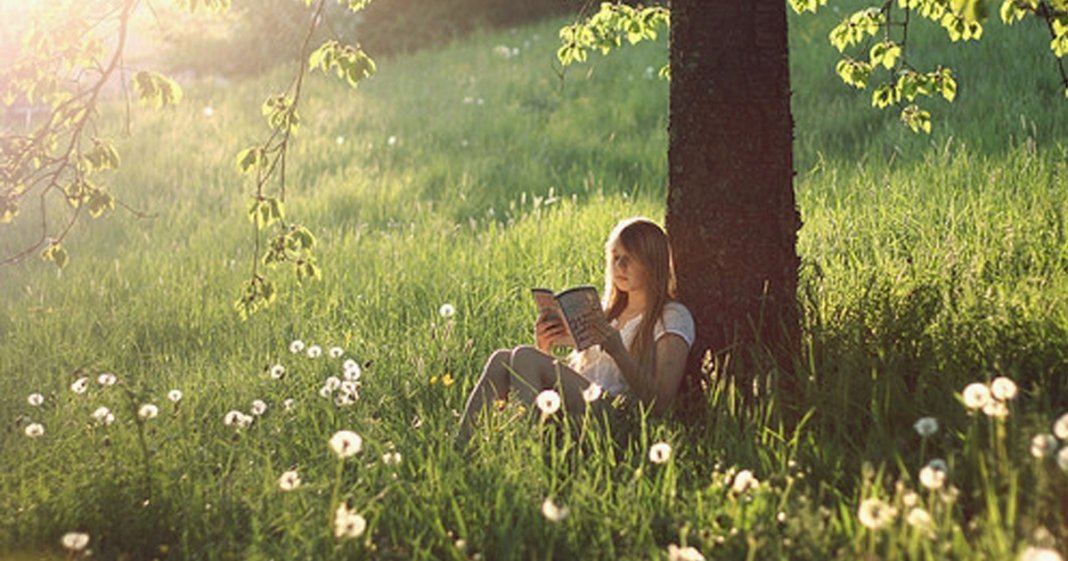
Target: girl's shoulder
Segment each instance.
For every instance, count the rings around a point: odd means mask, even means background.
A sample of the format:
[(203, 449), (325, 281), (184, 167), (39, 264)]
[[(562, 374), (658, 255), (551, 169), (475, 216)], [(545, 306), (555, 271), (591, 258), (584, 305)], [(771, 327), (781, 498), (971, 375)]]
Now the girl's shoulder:
[(660, 319), (654, 327), (654, 339), (658, 339), (663, 335), (667, 333), (672, 333), (680, 335), (687, 343), (688, 345), (692, 345), (695, 337), (695, 322), (690, 312), (684, 305), (679, 302), (673, 300), (665, 303)]
[(667, 319), (672, 316), (687, 318), (692, 322), (692, 315), (686, 306), (680, 302), (675, 300), (669, 300), (664, 305), (662, 315), (662, 319)]

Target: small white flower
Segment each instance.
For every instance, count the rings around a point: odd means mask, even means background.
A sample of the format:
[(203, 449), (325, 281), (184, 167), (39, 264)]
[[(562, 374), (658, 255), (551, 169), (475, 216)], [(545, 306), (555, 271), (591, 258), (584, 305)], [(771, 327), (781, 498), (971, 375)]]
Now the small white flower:
[(297, 488), (301, 485), (301, 479), (298, 472), (295, 470), (290, 470), (285, 472), (280, 476), (278, 484), (282, 491), (291, 491)]
[(97, 380), (98, 384), (102, 386), (113, 386), (117, 381), (117, 377), (111, 373), (105, 372), (98, 375)]
[(329, 376), (325, 381), (325, 386), (329, 388), (331, 392), (338, 389), (341, 385), (341, 380), (334, 376)]
[(590, 383), (585, 390), (583, 390), (582, 394), (584, 401), (588, 402), (592, 402), (600, 399), (603, 390), (601, 386), (595, 383)]
[(445, 303), (440, 306), (438, 313), (441, 317), (446, 319), (451, 318), (455, 315), (456, 311), (455, 307), (449, 303)]
[(1052, 455), (1057, 448), (1058, 442), (1056, 438), (1051, 434), (1038, 434), (1032, 437), (1030, 451), (1033, 457), (1041, 459)]
[(388, 146), (395, 146), (397, 143), (397, 137), (392, 135), (388, 137), (387, 142)]
[(112, 424), (114, 421), (114, 416), (107, 407), (102, 406), (95, 410), (92, 415), (93, 419), (99, 423), (106, 426)]
[(42, 424), (38, 423), (31, 423), (25, 427), (24, 431), (26, 436), (32, 438), (38, 438), (44, 434), (44, 428)]
[(1053, 433), (1058, 438), (1062, 440), (1068, 440), (1068, 413), (1065, 413), (1054, 422), (1052, 429)]
[(553, 414), (560, 409), (561, 401), (560, 396), (555, 390), (550, 389), (541, 391), (536, 398), (536, 405), (544, 416), (548, 416)]
[(366, 530), (366, 521), (362, 515), (351, 512), (345, 504), (341, 504), (337, 509), (335, 515), (335, 536), (340, 539), (349, 538), (357, 538)]
[(347, 430), (343, 430), (335, 433), (330, 439), (329, 444), (334, 453), (341, 459), (347, 458), (361, 451), (362, 445), (362, 438), (354, 432)]
[(300, 340), (295, 340), (290, 343), (289, 348), (290, 352), (295, 354), (299, 353), (305, 349), (305, 343)]
[(80, 394), (84, 394), (87, 390), (89, 381), (87, 377), (81, 377), (71, 384), (70, 388), (73, 393)]
[(395, 451), (384, 453), (382, 457), (382, 462), (387, 465), (396, 465), (402, 462), (402, 457), (400, 453)]
[(352, 394), (353, 396), (358, 398), (359, 383), (354, 381), (349, 380), (345, 380), (341, 382), (339, 387), (339, 391), (343, 393)]
[(930, 514), (922, 508), (917, 507), (915, 508), (911, 508), (906, 518), (908, 525), (918, 529), (924, 530), (931, 527), (933, 520)]
[(1021, 554), (1018, 561), (1063, 561), (1063, 557), (1055, 550), (1046, 548), (1040, 548), (1031, 546), (1025, 549)]
[(907, 507), (911, 507), (916, 506), (919, 502), (919, 498), (918, 494), (910, 490), (902, 496), (902, 501), (903, 505)]
[(343, 364), (344, 379), (355, 381), (360, 379), (362, 373), (361, 368), (358, 362), (352, 359), (347, 359)]
[(42, 394), (38, 393), (32, 393), (27, 397), (27, 401), (29, 405), (34, 406), (40, 406), (44, 402), (44, 398)]
[(270, 375), (272, 379), (280, 379), (284, 376), (286, 371), (285, 367), (281, 364), (276, 364), (270, 368)]
[(1058, 465), (1062, 471), (1068, 472), (1068, 446), (1065, 446), (1058, 452), (1057, 457), (1057, 461)]
[(985, 384), (979, 383), (971, 383), (965, 387), (962, 394), (962, 398), (965, 406), (969, 409), (974, 410), (979, 410), (985, 406), (991, 397), (989, 388)]
[(335, 346), (329, 349), (328, 353), (331, 358), (339, 358), (344, 355), (345, 351), (340, 347)]
[(732, 485), (732, 491), (736, 494), (742, 494), (752, 489), (756, 489), (759, 485), (759, 480), (755, 478), (751, 471), (747, 469), (738, 472), (735, 476)]
[(948, 472), (948, 467), (942, 459), (933, 459), (919, 471), (919, 479), (922, 486), (928, 489), (933, 490), (941, 489), (944, 485)]
[(146, 420), (154, 418), (158, 415), (158, 408), (156, 405), (149, 403), (141, 406), (138, 411), (138, 417), (143, 420)]
[(254, 416), (262, 416), (266, 412), (267, 408), (267, 404), (263, 400), (257, 399), (251, 403), (250, 413)]
[(345, 392), (339, 392), (337, 396), (335, 396), (334, 401), (336, 407), (347, 407), (355, 404), (358, 398), (353, 394)]
[(183, 394), (180, 390), (176, 389), (172, 389), (172, 390), (168, 392), (167, 397), (171, 402), (176, 403), (180, 402), (183, 398)]
[(995, 398), (992, 398), (984, 405), (982, 409), (985, 415), (992, 418), (999, 419), (1003, 419), (1007, 417), (1009, 413), (1009, 410), (1006, 402)]
[(291, 410), (294, 404), (294, 399), (292, 398), (286, 398), (283, 402), (283, 404), (284, 410), (288, 411)]
[(858, 521), (864, 526), (875, 531), (887, 525), (896, 517), (897, 513), (896, 509), (892, 507), (882, 500), (877, 498), (868, 498), (861, 502), (858, 509)]
[(996, 378), (991, 382), (990, 387), (991, 392), (994, 398), (1004, 401), (1012, 400), (1017, 396), (1018, 392), (1017, 386), (1013, 380), (1007, 377), (1002, 376)]
[(63, 547), (74, 552), (85, 550), (90, 540), (90, 536), (86, 533), (76, 532), (68, 532), (60, 539)]
[(307, 348), (306, 354), (310, 358), (317, 358), (322, 355), (322, 350), (320, 346), (316, 345), (312, 345)]
[(553, 501), (551, 497), (547, 497), (543, 502), (541, 508), (542, 515), (549, 521), (554, 523), (559, 522), (565, 519), (569, 513), (569, 509), (565, 506), (559, 506)]
[(669, 544), (668, 549), (668, 556), (669, 561), (705, 561), (704, 557), (698, 550), (691, 546), (684, 547), (680, 547), (675, 544)]
[(938, 431), (939, 427), (937, 419), (933, 417), (924, 417), (917, 420), (914, 425), (914, 428), (919, 435), (923, 438), (930, 437)]
[(650, 461), (657, 464), (661, 464), (666, 462), (670, 459), (672, 452), (671, 446), (666, 442), (659, 442), (652, 445), (649, 450), (648, 455)]
[(228, 426), (234, 426), (240, 428), (249, 426), (253, 421), (253, 417), (237, 410), (230, 410), (224, 417), (224, 424)]
[(323, 385), (318, 392), (321, 397), (325, 398), (329, 398), (332, 394), (332, 390), (329, 385)]

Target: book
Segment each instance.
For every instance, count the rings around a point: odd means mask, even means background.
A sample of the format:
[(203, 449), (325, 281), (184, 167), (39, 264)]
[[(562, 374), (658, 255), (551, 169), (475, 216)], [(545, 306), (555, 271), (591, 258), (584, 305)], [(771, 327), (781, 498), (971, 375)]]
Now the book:
[(557, 293), (545, 288), (532, 288), (531, 291), (538, 309), (539, 315), (562, 318), (564, 326), (575, 343), (575, 349), (580, 351), (602, 342), (602, 333), (606, 333), (609, 326), (596, 288), (588, 284), (567, 289)]

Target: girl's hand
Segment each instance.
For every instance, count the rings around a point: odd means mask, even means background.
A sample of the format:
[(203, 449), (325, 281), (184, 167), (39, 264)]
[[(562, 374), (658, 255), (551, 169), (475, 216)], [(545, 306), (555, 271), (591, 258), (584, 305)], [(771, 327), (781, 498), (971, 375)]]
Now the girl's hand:
[(599, 333), (601, 341), (600, 345), (603, 351), (613, 357), (615, 357), (622, 353), (628, 352), (623, 342), (619, 330), (613, 327), (606, 322), (604, 325), (594, 327)]
[(543, 315), (539, 316), (535, 326), (535, 331), (536, 347), (540, 350), (547, 353), (555, 346), (565, 344), (573, 344), (569, 336), (561, 318), (553, 315)]

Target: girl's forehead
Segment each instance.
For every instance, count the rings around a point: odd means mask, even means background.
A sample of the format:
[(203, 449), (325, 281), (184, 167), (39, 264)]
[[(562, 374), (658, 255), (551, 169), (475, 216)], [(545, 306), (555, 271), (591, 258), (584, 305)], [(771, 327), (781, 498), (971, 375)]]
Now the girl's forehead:
[(610, 244), (609, 249), (611, 253), (618, 254), (627, 254), (629, 253), (619, 239), (616, 239)]

